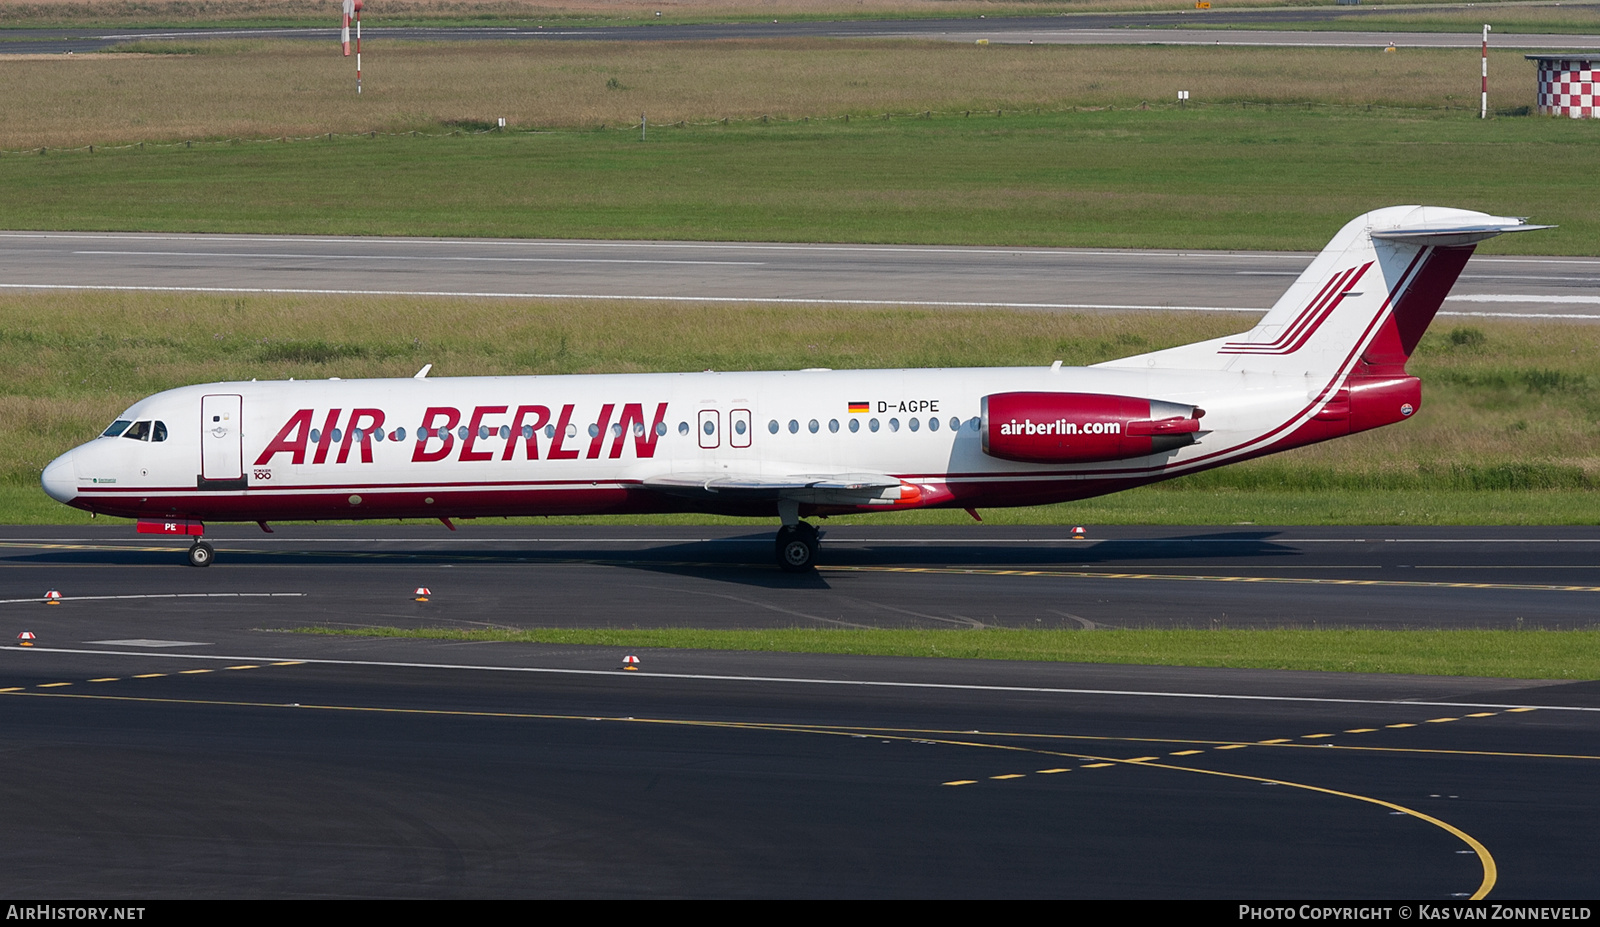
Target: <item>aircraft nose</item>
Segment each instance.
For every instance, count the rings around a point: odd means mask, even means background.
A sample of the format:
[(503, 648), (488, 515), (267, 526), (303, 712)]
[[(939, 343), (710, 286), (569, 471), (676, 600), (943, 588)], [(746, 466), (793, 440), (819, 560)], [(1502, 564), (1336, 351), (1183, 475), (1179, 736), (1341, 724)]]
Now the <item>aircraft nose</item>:
[(42, 472), (41, 483), (44, 490), (49, 496), (59, 502), (70, 503), (77, 495), (77, 478), (72, 459), (74, 453), (70, 451), (54, 459)]

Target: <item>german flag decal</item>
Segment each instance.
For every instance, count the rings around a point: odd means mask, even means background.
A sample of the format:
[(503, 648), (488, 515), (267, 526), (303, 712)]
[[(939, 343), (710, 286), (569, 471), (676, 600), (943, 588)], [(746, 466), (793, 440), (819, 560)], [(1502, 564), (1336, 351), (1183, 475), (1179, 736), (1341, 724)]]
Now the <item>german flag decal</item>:
[(848, 403), (848, 411), (853, 414), (858, 413), (866, 413), (870, 411), (870, 406), (869, 402), (863, 401), (853, 401)]

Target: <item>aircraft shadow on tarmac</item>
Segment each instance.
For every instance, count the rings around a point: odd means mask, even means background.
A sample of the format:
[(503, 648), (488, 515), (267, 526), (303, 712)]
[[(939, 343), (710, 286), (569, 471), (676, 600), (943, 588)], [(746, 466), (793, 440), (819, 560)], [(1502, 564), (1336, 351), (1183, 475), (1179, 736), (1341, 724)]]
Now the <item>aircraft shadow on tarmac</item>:
[[(217, 537), (218, 560), (210, 572), (226, 572), (234, 564), (298, 566), (372, 566), (380, 564), (455, 565), (467, 566), (584, 564), (670, 574), (765, 588), (828, 588), (827, 567), (931, 569), (1101, 569), (1113, 564), (1137, 571), (1143, 562), (1157, 560), (1166, 565), (1192, 559), (1232, 562), (1300, 557), (1304, 552), (1273, 540), (1278, 531), (1201, 533), (1155, 538), (973, 544), (896, 539), (844, 538), (830, 545), (824, 533), (821, 573), (789, 574), (781, 572), (772, 560), (772, 535), (769, 531), (619, 550), (617, 544), (587, 544), (581, 539), (535, 547), (513, 541), (498, 547), (487, 537), (482, 547), (437, 549), (407, 539), (401, 546), (385, 541), (255, 547), (248, 542)], [(184, 566), (183, 548), (175, 543), (170, 550), (107, 546), (12, 550), (3, 560), (17, 566)]]

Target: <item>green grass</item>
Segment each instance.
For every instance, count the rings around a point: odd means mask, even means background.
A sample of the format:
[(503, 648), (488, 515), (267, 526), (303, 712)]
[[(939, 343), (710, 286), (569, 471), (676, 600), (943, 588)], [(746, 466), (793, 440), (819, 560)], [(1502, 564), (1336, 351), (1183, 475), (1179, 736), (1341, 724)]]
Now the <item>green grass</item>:
[(482, 630), (308, 627), (292, 629), (299, 633), (370, 637), (689, 649), (1246, 668), (1543, 679), (1600, 679), (1600, 631), (1180, 630), (881, 630), (813, 629), (731, 630), (669, 629), (568, 629)]
[(1443, 204), (1558, 223), (1558, 231), (1495, 240), (1484, 251), (1600, 255), (1600, 190), (1592, 181), (1592, 152), (1600, 136), (1596, 121), (1541, 118), (1476, 119), (1467, 111), (1368, 111), (1353, 108), (1219, 105), (1026, 115), (983, 115), (654, 129), (642, 144), (635, 129), (448, 136), (199, 143), (192, 146), (1, 155), (0, 213), (11, 228), (212, 232), (944, 243), (948, 244), (1316, 250), (1348, 218), (1375, 207), (1414, 202)]

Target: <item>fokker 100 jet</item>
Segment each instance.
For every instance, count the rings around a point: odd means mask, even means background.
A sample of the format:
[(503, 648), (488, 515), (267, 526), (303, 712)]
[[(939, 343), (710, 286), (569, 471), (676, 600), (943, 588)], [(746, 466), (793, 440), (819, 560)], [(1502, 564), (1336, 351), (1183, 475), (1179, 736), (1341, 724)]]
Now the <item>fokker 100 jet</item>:
[(1421, 407), (1420, 381), (1406, 372), (1407, 361), (1479, 241), (1504, 233), (1540, 228), (1519, 219), (1449, 208), (1404, 206), (1375, 210), (1348, 223), (1252, 329), (1243, 333), (1084, 367), (857, 370), (490, 377), (381, 379), (210, 383), (164, 391), (135, 403), (95, 439), (62, 455), (43, 469), (42, 485), (51, 498), (94, 513), (137, 519), (138, 532), (190, 536), (189, 564), (208, 566), (214, 550), (203, 538), (206, 521), (348, 520), (475, 517), (696, 512), (780, 519), (775, 554), (784, 571), (808, 571), (816, 561), (819, 532), (804, 518), (920, 508), (1041, 505), (1092, 497), (1400, 422)]

